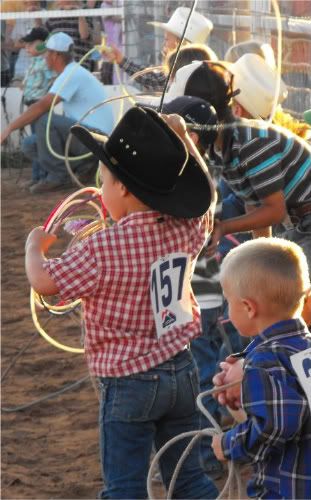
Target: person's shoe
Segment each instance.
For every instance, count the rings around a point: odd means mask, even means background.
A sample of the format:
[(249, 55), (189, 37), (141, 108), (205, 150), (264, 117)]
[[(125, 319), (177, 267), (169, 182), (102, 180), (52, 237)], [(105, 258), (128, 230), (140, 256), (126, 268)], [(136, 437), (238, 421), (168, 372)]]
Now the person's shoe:
[(152, 483), (157, 484), (163, 484), (163, 483), (160, 471), (157, 471), (152, 478)]
[(53, 191), (64, 188), (65, 184), (57, 182), (47, 181), (39, 181), (39, 182), (31, 186), (29, 190), (30, 190), (31, 194), (39, 194), (47, 192)]

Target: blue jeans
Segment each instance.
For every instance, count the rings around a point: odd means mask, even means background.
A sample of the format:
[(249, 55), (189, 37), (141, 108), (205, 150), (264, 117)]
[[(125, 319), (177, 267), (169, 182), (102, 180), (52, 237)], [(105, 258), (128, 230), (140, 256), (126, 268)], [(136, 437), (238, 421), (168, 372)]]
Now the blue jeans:
[[(234, 193), (223, 178), (220, 183), (219, 188), (221, 193), (222, 201), (222, 209), (220, 219), (223, 220), (229, 219), (240, 216), (245, 214), (244, 202), (234, 194)], [(226, 235), (221, 238), (218, 245), (218, 251), (223, 259), (230, 250), (236, 246), (230, 238), (230, 235)], [(233, 235), (237, 242), (241, 243), (250, 239), (251, 239), (251, 235), (248, 233), (237, 233)]]
[[(147, 499), (146, 480), (150, 463), (150, 457), (153, 444), (158, 451), (167, 441), (181, 433), (199, 428), (199, 416), (195, 401), (199, 391), (199, 385), (197, 369), (190, 351), (184, 350), (173, 358), (146, 372), (119, 378), (100, 378), (101, 399), (99, 416), (101, 457), (105, 486), (100, 497), (106, 499)], [(197, 445), (187, 458), (176, 481), (173, 498), (206, 499), (216, 499), (217, 490), (214, 484), (203, 472), (199, 464), (199, 451)], [(160, 469), (165, 486), (168, 486), (177, 463), (189, 440), (183, 440), (177, 442), (164, 453), (160, 460)]]
[(295, 226), (291, 229), (289, 229), (284, 232), (277, 234), (277, 236), (282, 237), (289, 240), (294, 242), (301, 246), (306, 256), (308, 263), (309, 267), (309, 271), (311, 274), (311, 212), (299, 220)]
[[(43, 170), (47, 172), (46, 180), (49, 182), (66, 183), (70, 181), (70, 176), (68, 173), (64, 160), (55, 157), (49, 150), (46, 139), (46, 132), (48, 117), (47, 113), (38, 118), (34, 123), (34, 127), (37, 140), (34, 147), (25, 151), (26, 156), (33, 160), (38, 160)], [(71, 126), (77, 122), (65, 116), (54, 113), (52, 117), (49, 136), (52, 148), (59, 156), (64, 156), (66, 141), (70, 131)], [(70, 162), (71, 168), (77, 174), (84, 174), (92, 167), (98, 165), (98, 160), (93, 156), (83, 160), (77, 160)], [(69, 154), (72, 156), (79, 156), (90, 152), (80, 141), (73, 137), (71, 143)]]
[[(220, 351), (222, 344), (222, 339), (219, 332), (217, 322), (222, 313), (222, 306), (209, 309), (201, 309), (202, 335), (191, 342), (191, 349), (199, 370), (200, 386), (200, 392), (207, 391), (213, 387), (212, 379), (216, 372), (219, 359)], [(220, 469), (221, 465), (216, 458), (211, 446), (211, 437), (206, 437), (201, 440), (200, 455), (202, 466), (206, 473), (216, 469)], [(219, 409), (219, 405), (216, 399), (211, 396), (207, 396), (203, 401), (204, 405), (211, 415), (217, 420)], [(210, 421), (200, 412), (200, 428), (212, 427)]]
[(37, 147), (36, 145), (37, 141), (37, 137), (33, 132), (31, 135), (24, 138), (21, 145), (22, 150), (26, 157), (32, 159), (32, 181), (38, 182), (46, 177), (47, 172), (43, 170), (40, 163), (37, 158)]

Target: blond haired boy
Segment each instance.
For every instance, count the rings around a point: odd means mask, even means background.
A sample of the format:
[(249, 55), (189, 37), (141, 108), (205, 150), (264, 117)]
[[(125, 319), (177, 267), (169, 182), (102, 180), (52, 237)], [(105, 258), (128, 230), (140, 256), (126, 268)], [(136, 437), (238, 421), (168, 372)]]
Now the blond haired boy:
[[(255, 472), (248, 485), (248, 496), (267, 499), (303, 499), (310, 498), (311, 486), (311, 461), (307, 459), (311, 454), (310, 382), (311, 378), (311, 340), (305, 322), (300, 318), (305, 299), (310, 289), (310, 280), (306, 258), (300, 247), (294, 243), (280, 238), (260, 238), (242, 244), (230, 252), (223, 261), (220, 277), (224, 293), (229, 305), (229, 316), (241, 335), (254, 338), (244, 352), (245, 356), (241, 400), (247, 419), (229, 431), (213, 438), (213, 448), (218, 460), (233, 460), (240, 463), (252, 463)], [(297, 362), (303, 373), (297, 370)]]

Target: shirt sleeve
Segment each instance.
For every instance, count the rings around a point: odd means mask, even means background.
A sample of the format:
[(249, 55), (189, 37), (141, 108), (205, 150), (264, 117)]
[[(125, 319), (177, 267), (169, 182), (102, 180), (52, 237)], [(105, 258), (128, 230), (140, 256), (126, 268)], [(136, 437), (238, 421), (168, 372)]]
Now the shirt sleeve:
[(49, 259), (44, 263), (44, 267), (56, 284), (60, 291), (60, 295), (63, 300), (75, 299), (92, 296), (98, 291), (100, 281), (102, 262), (98, 262), (94, 250), (92, 237), (76, 245), (63, 254), (60, 258)]
[[(162, 91), (164, 87), (166, 79), (166, 75), (160, 71), (151, 71), (135, 78), (135, 82), (139, 83), (141, 85), (148, 90), (158, 91)], [(147, 68), (141, 65), (136, 64), (126, 58), (124, 58), (121, 63), (120, 66), (127, 74), (131, 76), (136, 73)]]
[(223, 452), (226, 458), (240, 462), (264, 460), (272, 450), (282, 449), (287, 440), (293, 439), (296, 434), (300, 432), (303, 413), (307, 411), (307, 402), (305, 397), (295, 388), (294, 384), (290, 384), (284, 373), (284, 377), (275, 377), (266, 367), (246, 366), (242, 387), (243, 408), (246, 412), (248, 417), (246, 421), (238, 425), (224, 434), (222, 441)]
[(75, 66), (71, 66), (70, 71), (66, 71), (66, 69), (57, 77), (50, 89), (49, 92), (50, 93), (59, 95), (63, 101), (70, 101), (80, 85), (79, 78), (71, 78), (71, 71), (74, 71)]
[(284, 190), (284, 178), (282, 166), (283, 153), (280, 149), (280, 144), (277, 138), (264, 137), (266, 138), (259, 138), (251, 142), (246, 150), (246, 165), (245, 176), (248, 180), (253, 190), (256, 194), (259, 200), (264, 198), (276, 192)]

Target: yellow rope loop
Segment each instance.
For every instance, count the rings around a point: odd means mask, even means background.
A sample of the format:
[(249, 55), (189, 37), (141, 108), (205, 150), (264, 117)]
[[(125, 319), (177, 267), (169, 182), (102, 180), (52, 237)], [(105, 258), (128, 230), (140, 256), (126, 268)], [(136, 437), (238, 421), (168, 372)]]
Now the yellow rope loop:
[[(95, 211), (95, 215), (82, 215), (86, 218), (92, 220), (75, 234), (74, 234), (68, 246), (69, 249), (84, 239), (99, 231), (104, 229), (106, 225), (102, 208), (98, 201), (100, 194), (98, 189), (92, 187), (81, 189), (70, 195), (61, 203), (50, 218), (45, 228), (46, 232), (55, 233), (59, 227), (70, 221), (81, 220), (82, 216), (72, 215), (70, 211), (86, 206)], [(46, 299), (31, 288), (30, 299), (30, 303), (32, 318), (36, 329), (45, 340), (55, 347), (64, 351), (74, 353), (83, 353), (85, 349), (71, 347), (58, 342), (48, 335), (41, 325), (37, 314), (37, 310), (46, 310), (50, 313), (57, 315), (61, 315), (70, 313), (80, 306), (82, 301), (79, 299), (63, 304), (51, 304)], [(84, 199), (82, 195), (92, 196), (97, 198), (97, 202), (93, 199)], [(69, 215), (65, 215), (69, 209)]]

